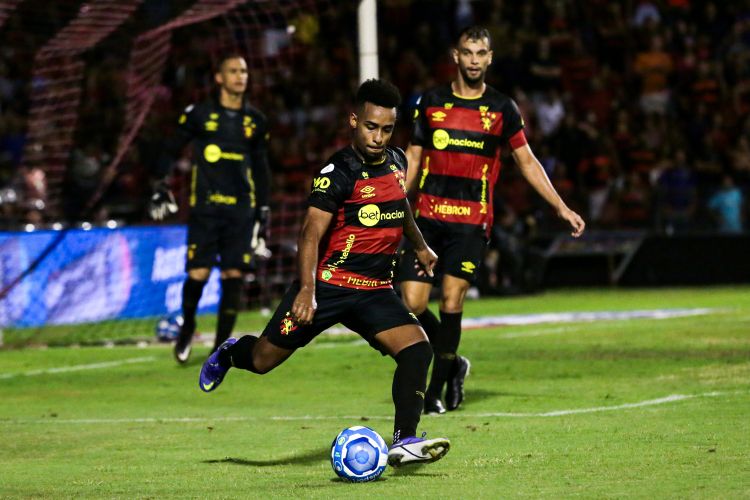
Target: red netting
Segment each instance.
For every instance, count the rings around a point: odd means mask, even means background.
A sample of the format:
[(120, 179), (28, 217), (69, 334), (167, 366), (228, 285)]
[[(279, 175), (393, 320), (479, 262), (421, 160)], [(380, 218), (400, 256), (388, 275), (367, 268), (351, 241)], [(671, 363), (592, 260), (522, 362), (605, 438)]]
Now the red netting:
[(31, 104), (28, 121), (28, 136), (24, 154), (23, 166), (29, 169), (38, 168), (46, 173), (48, 209), (49, 213), (55, 213), (59, 207), (66, 166), (72, 147), (82, 89), (81, 84), (84, 66), (81, 55), (106, 37), (130, 17), (142, 0), (102, 0), (97, 2), (81, 4), (77, 17), (54, 36), (36, 55), (33, 65)]

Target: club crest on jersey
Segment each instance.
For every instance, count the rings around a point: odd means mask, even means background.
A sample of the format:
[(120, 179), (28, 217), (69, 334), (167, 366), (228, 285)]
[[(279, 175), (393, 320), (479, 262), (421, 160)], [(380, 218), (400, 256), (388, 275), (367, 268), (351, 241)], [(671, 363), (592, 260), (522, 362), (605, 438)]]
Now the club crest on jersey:
[(489, 106), (480, 106), (479, 109), (482, 126), (485, 131), (489, 131), (492, 127), (493, 123), (497, 116), (496, 113), (489, 113)]
[(291, 316), (291, 312), (287, 312), (284, 318), (280, 322), (280, 333), (283, 335), (287, 335), (296, 330), (298, 326)]
[(257, 124), (254, 123), (251, 116), (243, 116), (243, 127), (246, 138), (251, 138), (254, 134), (256, 127), (257, 129)]

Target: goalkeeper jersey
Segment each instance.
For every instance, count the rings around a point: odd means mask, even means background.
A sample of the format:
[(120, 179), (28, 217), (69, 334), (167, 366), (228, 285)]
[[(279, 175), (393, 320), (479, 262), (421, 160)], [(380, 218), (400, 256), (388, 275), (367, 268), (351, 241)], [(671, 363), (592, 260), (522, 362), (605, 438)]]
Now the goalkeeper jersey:
[(319, 282), (348, 288), (368, 290), (391, 288), (397, 249), (403, 234), (403, 225), (406, 207), (405, 173), (407, 164), (404, 152), (398, 148), (387, 147), (384, 160), (374, 163), (365, 162), (355, 151), (351, 145), (332, 155), (328, 163), (314, 179), (309, 198), (309, 205), (331, 213), (335, 215), (327, 232), (321, 240), (316, 277)]
[(260, 111), (246, 103), (238, 110), (225, 108), (214, 98), (200, 103), (188, 106), (179, 118), (179, 126), (175, 135), (166, 145), (158, 169), (161, 176), (166, 175), (173, 160), (188, 142), (192, 142), (193, 150), (190, 178), (190, 201), (191, 212), (208, 214), (226, 211), (248, 212), (251, 207), (269, 205), (270, 177), (267, 156), (268, 128), (266, 118)]
[(492, 194), (501, 169), (500, 152), (507, 143), (513, 150), (526, 144), (523, 121), (515, 101), (487, 85), (483, 96), (468, 98), (454, 94), (449, 83), (424, 93), (417, 105), (412, 143), (423, 148), (420, 170), (417, 175), (418, 191), (415, 207), (415, 216), (418, 221), (428, 220), (436, 223), (449, 225), (451, 229), (461, 232), (473, 232), (479, 227), (488, 233), (493, 221)]

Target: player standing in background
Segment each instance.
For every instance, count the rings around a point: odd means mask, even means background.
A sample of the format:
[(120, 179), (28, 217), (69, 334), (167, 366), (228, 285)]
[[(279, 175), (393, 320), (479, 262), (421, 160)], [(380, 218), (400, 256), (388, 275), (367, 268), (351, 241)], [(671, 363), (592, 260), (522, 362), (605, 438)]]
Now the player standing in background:
[(492, 193), (499, 175), (501, 148), (509, 144), (514, 160), (529, 183), (573, 229), (572, 236), (582, 235), (585, 225), (580, 216), (568, 208), (558, 195), (527, 143), (523, 130), (523, 120), (514, 101), (485, 83), (485, 75), (492, 58), (489, 31), (480, 27), (468, 27), (460, 33), (452, 55), (458, 69), (455, 81), (426, 92), (418, 101), (413, 136), (406, 152), (408, 160), (407, 187), (410, 191), (417, 185), (415, 219), (427, 242), (439, 255), (443, 274), (439, 321), (427, 307), (434, 277), (419, 274), (414, 266), (414, 249), (407, 240), (403, 251), (398, 275), (404, 302), (418, 317), (429, 337), (434, 351), (433, 369), (425, 400), (425, 413), (445, 413), (441, 394), (446, 383), (445, 401), (448, 410), (456, 410), (463, 400), (463, 383), (471, 365), (467, 359), (457, 354), (461, 333), (461, 320), (465, 295), (474, 279), (486, 247), (493, 221)]
[(391, 466), (436, 461), (447, 452), (451, 443), (445, 438), (427, 439), (415, 437), (423, 406), (427, 374), (432, 355), (430, 344), (415, 316), (409, 312), (393, 290), (392, 281), (397, 249), (403, 234), (412, 242), (415, 257), (422, 272), (431, 274), (437, 257), (426, 244), (411, 215), (404, 184), (406, 159), (402, 150), (387, 146), (394, 129), (401, 97), (395, 86), (381, 80), (368, 80), (358, 89), (355, 109), (349, 120), (352, 131), (352, 144), (335, 153), (313, 182), (308, 209), (298, 240), (298, 260), (299, 280), (289, 288), (260, 337), (244, 336), (238, 340), (230, 338), (204, 364), (198, 382), (204, 392), (213, 391), (222, 381), (229, 368), (234, 367), (265, 375), (323, 331), (339, 322), (358, 333), (382, 354), (393, 356), (397, 365), (393, 378), (392, 393), (395, 409), (394, 436), (388, 459)]
[(187, 279), (183, 285), (182, 306), (184, 322), (174, 349), (175, 359), (182, 364), (189, 360), (192, 338), (195, 331), (198, 304), (212, 268), (218, 264), (221, 270), (221, 291), (214, 351), (230, 336), (241, 303), (242, 277), (251, 262), (253, 238), (264, 249), (269, 219), (270, 175), (267, 157), (268, 128), (265, 116), (247, 102), (244, 96), (249, 79), (246, 60), (237, 54), (222, 58), (214, 78), (219, 88), (219, 95), (195, 105), (188, 106), (180, 117), (177, 133), (165, 146), (157, 167), (156, 176), (161, 179), (151, 199), (150, 214), (156, 221), (177, 210), (174, 199), (163, 180), (169, 172), (173, 161), (188, 142), (193, 143), (193, 163), (190, 175), (190, 211), (188, 224)]

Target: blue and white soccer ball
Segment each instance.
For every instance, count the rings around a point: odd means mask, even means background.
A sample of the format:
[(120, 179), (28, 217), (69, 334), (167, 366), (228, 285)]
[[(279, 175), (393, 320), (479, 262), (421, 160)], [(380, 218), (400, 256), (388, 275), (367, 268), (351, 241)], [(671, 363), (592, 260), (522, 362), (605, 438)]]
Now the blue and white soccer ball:
[(157, 322), (155, 330), (157, 339), (162, 342), (169, 342), (177, 339), (181, 328), (184, 322), (182, 315), (178, 313), (163, 315)]
[(331, 462), (334, 472), (340, 477), (351, 482), (366, 482), (375, 480), (381, 476), (387, 467), (388, 449), (384, 440), (378, 433), (369, 427), (359, 426), (354, 426), (345, 429), (338, 434), (332, 443), (331, 452)]

